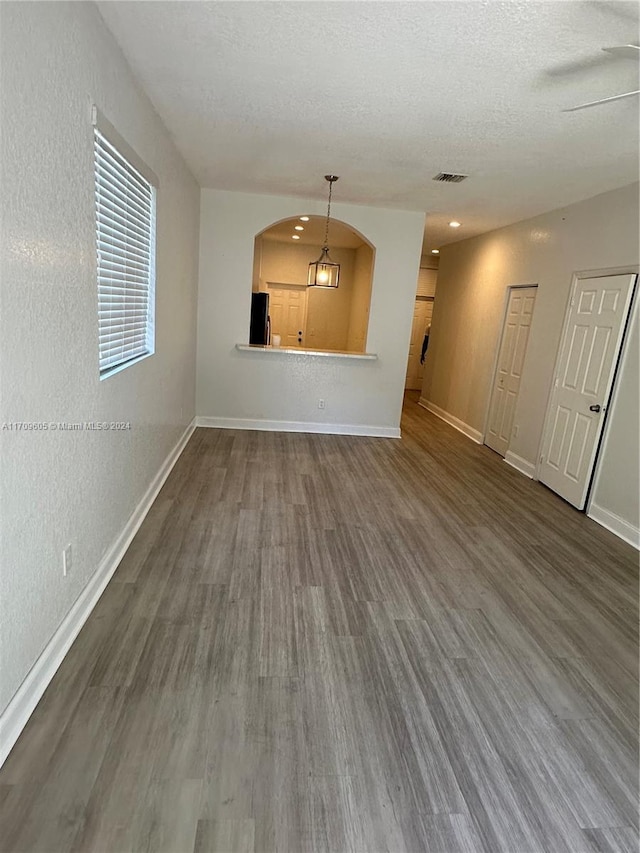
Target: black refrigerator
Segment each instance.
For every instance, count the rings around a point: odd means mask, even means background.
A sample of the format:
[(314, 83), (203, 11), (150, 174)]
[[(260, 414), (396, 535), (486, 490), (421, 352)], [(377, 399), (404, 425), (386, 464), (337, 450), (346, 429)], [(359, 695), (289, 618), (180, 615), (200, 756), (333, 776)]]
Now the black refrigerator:
[(269, 308), (269, 294), (265, 292), (253, 292), (252, 295), (250, 325), (250, 336), (249, 343), (253, 345), (268, 345), (270, 341), (270, 328), (268, 308)]

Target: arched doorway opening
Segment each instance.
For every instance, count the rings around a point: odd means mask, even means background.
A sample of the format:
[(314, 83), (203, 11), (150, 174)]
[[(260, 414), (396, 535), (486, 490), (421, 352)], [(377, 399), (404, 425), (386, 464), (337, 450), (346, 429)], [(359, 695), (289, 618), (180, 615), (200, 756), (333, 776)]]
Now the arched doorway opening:
[[(338, 288), (307, 287), (308, 264), (316, 260), (324, 241), (325, 217), (301, 214), (269, 225), (255, 237), (252, 292), (263, 296), (253, 298), (254, 307), (259, 303), (268, 314), (269, 323), (264, 333), (268, 344), (297, 349), (362, 353), (366, 351), (375, 248), (366, 238), (347, 223), (332, 218), (329, 236), (331, 256), (340, 266), (340, 279)], [(252, 327), (252, 342), (256, 342)]]

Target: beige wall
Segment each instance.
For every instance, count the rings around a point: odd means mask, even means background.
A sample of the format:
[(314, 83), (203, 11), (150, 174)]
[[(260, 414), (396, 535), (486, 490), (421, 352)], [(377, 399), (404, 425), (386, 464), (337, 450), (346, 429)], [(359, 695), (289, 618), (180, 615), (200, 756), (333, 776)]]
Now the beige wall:
[(252, 292), (258, 292), (266, 288), (262, 284), (261, 276), (263, 243), (263, 239), (261, 235), (255, 237), (253, 261), (252, 282)]
[[(538, 293), (514, 423), (519, 429), (518, 437), (513, 439), (509, 450), (534, 465), (537, 459), (552, 378), (573, 272), (638, 265), (638, 187), (637, 183), (481, 236), (444, 247), (439, 257), (438, 298), (435, 303), (430, 348), (422, 396), (479, 432), (484, 430), (495, 357), (502, 323), (507, 285), (538, 284)], [(638, 469), (627, 471), (626, 486), (612, 487), (621, 500), (617, 509), (633, 516), (633, 507), (621, 497), (623, 488), (638, 494)], [(637, 401), (637, 363), (625, 367), (624, 388)], [(620, 400), (610, 416), (611, 430), (622, 420)], [(624, 405), (631, 411), (636, 411), (630, 397)], [(621, 428), (629, 440), (629, 429)], [(607, 500), (613, 501), (613, 494), (609, 491)]]
[[(290, 284), (306, 285), (308, 276), (308, 264), (319, 256), (320, 252), (318, 247), (292, 242), (284, 242), (263, 238), (262, 243), (262, 261), (260, 274), (263, 290), (267, 282), (274, 282)], [(335, 260), (341, 263), (346, 258), (349, 265), (353, 265), (353, 250), (337, 250), (331, 249), (331, 257), (335, 256)], [(341, 268), (340, 281), (340, 287), (343, 283), (343, 277), (349, 278), (349, 272), (344, 274)]]
[[(355, 253), (354, 249), (331, 249), (330, 254), (333, 260), (341, 265), (338, 289), (331, 289), (312, 287), (307, 290), (308, 302), (306, 345), (310, 348), (342, 350), (348, 349), (348, 334), (353, 288), (353, 280)], [(309, 261), (317, 259), (320, 253), (313, 247), (303, 246), (299, 249), (306, 249), (304, 256), (304, 279), (306, 283)]]
[(430, 253), (421, 255), (420, 268), (439, 269), (439, 255), (433, 255)]
[[(341, 265), (338, 289), (312, 288), (307, 289), (307, 316), (305, 346), (309, 348), (347, 350), (348, 346), (348, 336), (353, 288), (355, 249), (336, 248), (330, 251), (332, 259)], [(319, 249), (313, 246), (285, 243), (264, 239), (262, 243), (261, 288), (266, 290), (267, 282), (306, 285), (309, 263), (318, 257)]]
[(373, 263), (373, 251), (368, 245), (364, 244), (355, 251), (355, 258), (350, 319), (347, 338), (347, 348), (351, 351), (363, 353), (366, 349), (366, 343), (370, 304)]

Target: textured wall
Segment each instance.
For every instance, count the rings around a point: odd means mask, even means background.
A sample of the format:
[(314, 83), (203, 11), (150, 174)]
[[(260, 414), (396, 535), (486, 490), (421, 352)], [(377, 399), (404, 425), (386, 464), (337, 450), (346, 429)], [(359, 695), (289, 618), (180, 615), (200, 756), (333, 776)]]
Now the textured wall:
[[(197, 411), (202, 416), (333, 423), (396, 428), (399, 423), (424, 220), (423, 214), (334, 203), (331, 213), (363, 235), (376, 247), (376, 253), (367, 349), (380, 355), (376, 362), (304, 356), (269, 355), (236, 351), (235, 343), (247, 341), (251, 289), (254, 236), (274, 222), (305, 213), (322, 215), (324, 202), (284, 197), (203, 190), (201, 196), (200, 278), (198, 316)], [(318, 410), (318, 398), (326, 399), (326, 409)]]
[[(535, 465), (538, 455), (548, 400), (573, 272), (638, 265), (638, 187), (637, 183), (502, 229), (443, 248), (440, 256), (437, 295), (422, 395), (475, 429), (483, 432), (503, 315), (506, 286), (517, 284), (539, 284), (537, 297), (514, 422), (519, 428), (519, 435), (513, 439), (509, 450)], [(637, 441), (637, 422), (625, 427), (620, 397), (609, 418), (613, 429), (618, 421), (628, 441)], [(623, 387), (638, 400), (638, 366), (629, 358), (624, 371), (637, 371), (625, 377)], [(638, 468), (627, 468), (627, 489), (638, 491)], [(625, 404), (629, 412), (637, 411), (637, 404), (630, 398)], [(627, 505), (625, 519), (632, 523), (633, 508)]]
[[(7, 703), (120, 532), (167, 455), (194, 415), (195, 331), (199, 190), (92, 3), (1, 3), (2, 223), (2, 310), (0, 332), (2, 375), (1, 421), (65, 422), (130, 421), (131, 430), (118, 432), (0, 432), (2, 444), (1, 516), (2, 528), (0, 619), (2, 638), (1, 709)], [(156, 355), (101, 382), (98, 375), (93, 186), (93, 131), (89, 119), (93, 101), (159, 177), (156, 336)], [(69, 541), (73, 547), (73, 569), (67, 578), (62, 575), (62, 550)]]

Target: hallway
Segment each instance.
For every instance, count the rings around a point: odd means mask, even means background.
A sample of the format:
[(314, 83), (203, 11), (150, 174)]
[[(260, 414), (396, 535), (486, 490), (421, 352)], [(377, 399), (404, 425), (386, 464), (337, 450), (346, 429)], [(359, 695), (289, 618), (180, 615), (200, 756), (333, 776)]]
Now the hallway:
[(637, 850), (638, 557), (632, 548), (417, 405), (415, 393), (405, 399), (401, 440), (286, 433), (196, 430), (111, 582), (61, 667), (0, 774), (1, 850), (16, 851), (172, 851), (287, 851), (489, 853), (632, 851)]

